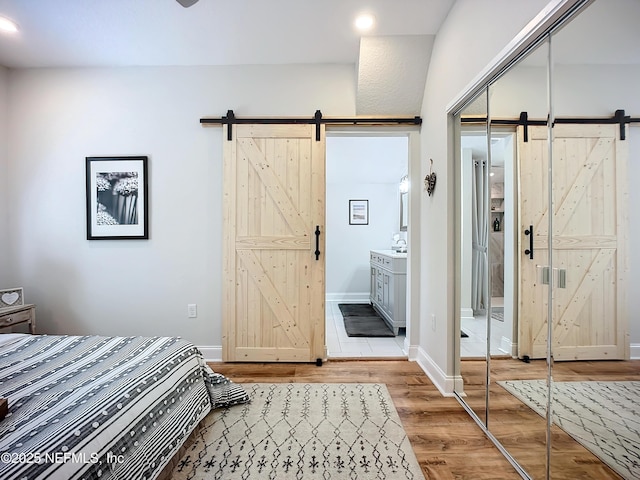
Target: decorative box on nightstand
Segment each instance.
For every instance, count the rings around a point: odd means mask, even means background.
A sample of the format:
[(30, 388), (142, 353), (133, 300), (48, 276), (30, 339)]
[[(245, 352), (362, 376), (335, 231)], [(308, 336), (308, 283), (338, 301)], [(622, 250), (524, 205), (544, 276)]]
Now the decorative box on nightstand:
[(2, 308), (0, 308), (0, 329), (22, 324), (26, 322), (29, 326), (31, 334), (35, 334), (36, 326), (36, 322), (35, 305), (31, 304), (27, 304)]

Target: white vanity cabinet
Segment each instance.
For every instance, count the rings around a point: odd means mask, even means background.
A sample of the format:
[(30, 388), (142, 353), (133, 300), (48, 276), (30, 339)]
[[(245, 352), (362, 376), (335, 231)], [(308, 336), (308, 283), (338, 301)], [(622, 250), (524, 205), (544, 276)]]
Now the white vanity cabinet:
[(370, 300), (373, 306), (397, 336), (399, 328), (406, 328), (406, 270), (407, 254), (394, 252), (393, 250), (370, 250), (371, 282)]

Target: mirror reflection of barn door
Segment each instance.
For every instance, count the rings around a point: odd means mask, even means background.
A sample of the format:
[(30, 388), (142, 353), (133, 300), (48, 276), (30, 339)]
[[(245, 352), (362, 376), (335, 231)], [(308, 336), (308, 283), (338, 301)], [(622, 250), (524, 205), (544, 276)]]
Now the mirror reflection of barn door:
[[(556, 124), (553, 129), (553, 208), (552, 269), (544, 268), (549, 266), (548, 237), (548, 148), (546, 127), (529, 127), (529, 142), (522, 141), (522, 128), (519, 132), (520, 210), (520, 295), (519, 356), (537, 358), (546, 357), (548, 289), (546, 281), (550, 275), (553, 279), (552, 351), (554, 360), (575, 360), (624, 359), (629, 357), (626, 304), (627, 246), (627, 144), (618, 138), (618, 127), (614, 125), (578, 125)], [(533, 258), (524, 250), (530, 250), (530, 238), (533, 246)]]
[(283, 125), (252, 124), (232, 126), (232, 141), (224, 140), (223, 219), (224, 228), (223, 293), (223, 360), (230, 361), (281, 362), (312, 362), (325, 357), (324, 271), (325, 145), (324, 124), (319, 142), (315, 137), (315, 125)]

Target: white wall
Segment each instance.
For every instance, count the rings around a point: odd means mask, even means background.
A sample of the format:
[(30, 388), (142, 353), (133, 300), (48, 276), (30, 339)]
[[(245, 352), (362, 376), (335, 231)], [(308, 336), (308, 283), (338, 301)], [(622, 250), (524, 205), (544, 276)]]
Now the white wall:
[(453, 165), (448, 159), (453, 147), (448, 141), (447, 106), (547, 3), (543, 0), (457, 0), (439, 31), (433, 48), (421, 114), (423, 121), (421, 140), (423, 161), (422, 170), (412, 182), (420, 182), (429, 172), (429, 159), (433, 159), (438, 178), (435, 193), (430, 197), (423, 192), (421, 206), (421, 244), (424, 249), (421, 256), (421, 272), (420, 345), (419, 362), (443, 390), (451, 391), (453, 387), (454, 360), (453, 339), (458, 333), (454, 331), (454, 287), (455, 277), (454, 260), (455, 250), (454, 225), (456, 201), (453, 190)]
[[(554, 115), (558, 117), (585, 117), (612, 116), (616, 109), (625, 109), (627, 115), (635, 115), (640, 109), (640, 94), (636, 91), (640, 75), (640, 65), (555, 65), (553, 74), (554, 82)], [(547, 115), (547, 83), (545, 67), (524, 67), (516, 66), (499, 80), (490, 90), (490, 102), (492, 116), (499, 117), (516, 118), (521, 111), (528, 111), (530, 119), (545, 119)]]
[[(391, 249), (392, 233), (399, 233), (399, 181), (407, 171), (408, 155), (408, 138), (404, 136), (327, 136), (326, 217), (327, 226), (326, 251), (326, 292), (328, 300), (349, 301), (368, 301), (370, 288), (370, 271), (369, 250), (374, 249)], [(348, 207), (350, 199), (369, 199), (369, 225), (349, 225)]]
[[(219, 117), (232, 108), (238, 116), (279, 115), (312, 117), (317, 108), (326, 116), (353, 116), (355, 108), (355, 74), (353, 66), (325, 66), (128, 68), (116, 69), (41, 69), (9, 71), (9, 123), (8, 196), (11, 213), (8, 224), (13, 244), (10, 259), (10, 278), (19, 281), (28, 300), (37, 304), (39, 332), (58, 334), (150, 335), (180, 335), (201, 346), (221, 346), (221, 242), (222, 128), (203, 128), (198, 121), (204, 116)], [(150, 235), (149, 241), (87, 241), (85, 227), (85, 156), (149, 155)], [(187, 303), (198, 303), (198, 319), (187, 319)]]
[(8, 228), (8, 214), (7, 203), (8, 199), (7, 188), (8, 184), (7, 173), (7, 119), (8, 109), (7, 100), (8, 78), (8, 70), (0, 65), (0, 289), (5, 288), (12, 288), (17, 285), (9, 284), (12, 280), (8, 274), (9, 243)]
[[(327, 214), (326, 263), (326, 292), (328, 300), (341, 300), (368, 301), (370, 289), (370, 261), (369, 250), (374, 249), (391, 249), (391, 233), (399, 231), (399, 214), (398, 181), (392, 184), (363, 184), (327, 183), (326, 210)], [(348, 210), (349, 199), (369, 199), (369, 225), (349, 225)]]

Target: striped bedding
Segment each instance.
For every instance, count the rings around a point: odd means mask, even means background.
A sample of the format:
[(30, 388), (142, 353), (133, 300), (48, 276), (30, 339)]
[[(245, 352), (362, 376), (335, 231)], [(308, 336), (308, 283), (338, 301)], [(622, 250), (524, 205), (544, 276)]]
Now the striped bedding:
[(201, 419), (213, 408), (247, 401), (248, 397), (242, 388), (210, 370), (193, 344), (179, 338), (149, 337), (55, 336), (0, 335), (0, 397), (9, 398), (9, 414), (0, 423), (0, 479), (153, 479), (159, 474)]

